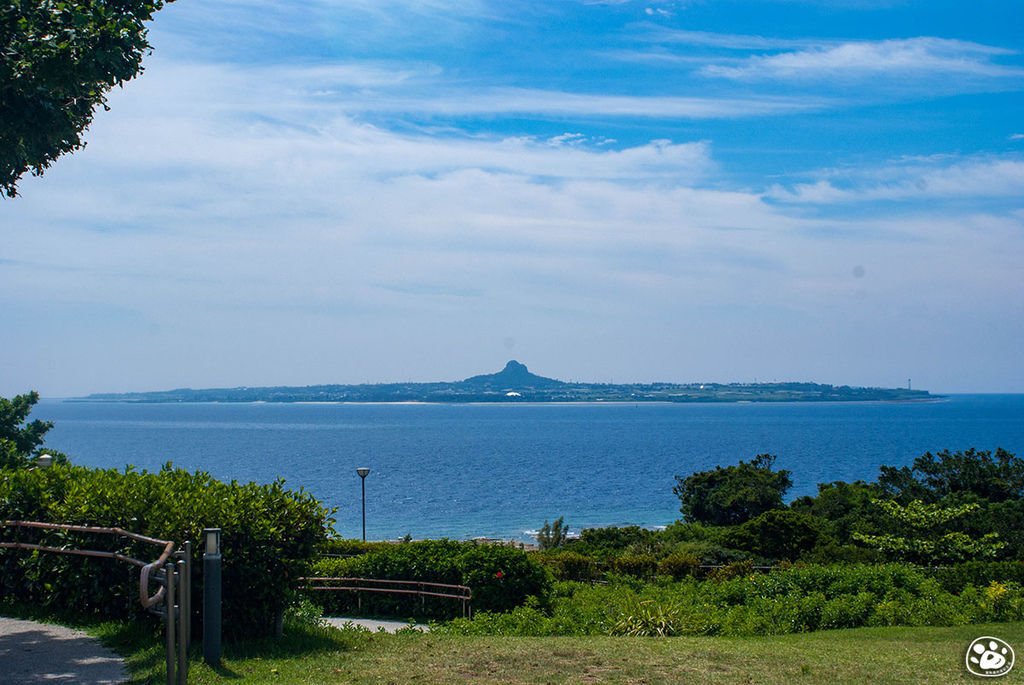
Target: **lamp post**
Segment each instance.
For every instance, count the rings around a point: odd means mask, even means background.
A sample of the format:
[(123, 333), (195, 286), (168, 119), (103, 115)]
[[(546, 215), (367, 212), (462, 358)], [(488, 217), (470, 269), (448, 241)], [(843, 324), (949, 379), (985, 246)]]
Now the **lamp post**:
[(366, 542), (366, 508), (365, 485), (365, 480), (370, 471), (369, 467), (359, 467), (355, 470), (361, 479), (362, 489), (362, 540)]

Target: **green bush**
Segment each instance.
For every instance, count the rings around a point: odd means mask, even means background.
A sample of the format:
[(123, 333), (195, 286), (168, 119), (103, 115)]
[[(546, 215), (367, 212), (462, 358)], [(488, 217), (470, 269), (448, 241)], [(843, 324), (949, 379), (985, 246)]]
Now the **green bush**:
[(593, 581), (599, 576), (601, 568), (598, 562), (592, 558), (576, 552), (567, 550), (553, 553), (544, 552), (534, 555), (535, 559), (552, 573), (555, 579), (567, 581)]
[(770, 635), (872, 625), (947, 626), (990, 621), (1018, 621), (1024, 619), (1024, 591), (1020, 583), (993, 581), (979, 586), (969, 585), (959, 594), (950, 593), (924, 570), (896, 563), (882, 566), (800, 566), (764, 574), (745, 575), (722, 581), (698, 581), (690, 577), (678, 582), (643, 583), (625, 576), (614, 578), (606, 585), (556, 583), (548, 612), (537, 605), (499, 617), (482, 614), (470, 621), (458, 620), (440, 630), (464, 634), (554, 635)]
[(641, 553), (640, 554), (626, 553), (615, 558), (612, 563), (613, 568), (615, 572), (625, 575), (633, 576), (639, 578), (652, 578), (656, 575), (658, 568), (658, 559), (654, 555)]
[(689, 541), (676, 544), (671, 553), (692, 556), (700, 560), (701, 565), (724, 565), (729, 564), (747, 559), (749, 555), (741, 551), (725, 547), (710, 541)]
[(598, 559), (606, 559), (623, 553), (628, 549), (634, 549), (643, 548), (653, 543), (658, 536), (658, 532), (636, 526), (593, 528), (582, 530), (579, 538), (567, 541), (565, 545), (570, 550)]
[[(473, 593), (472, 606), (475, 611), (503, 612), (524, 604), (529, 596), (544, 598), (550, 590), (550, 577), (544, 569), (524, 552), (512, 547), (445, 540), (430, 540), (383, 545), (361, 556), (346, 558), (320, 558), (310, 572), (314, 576), (352, 577), (395, 580), (407, 580), (469, 586)], [(451, 599), (396, 596), (381, 593), (321, 592), (309, 593), (314, 601), (320, 602), (328, 613), (394, 614), (408, 616), (447, 618), (460, 612), (462, 605)]]
[(669, 576), (677, 580), (689, 576), (695, 576), (699, 570), (701, 562), (696, 556), (679, 552), (674, 552), (658, 561), (657, 571), (659, 575)]
[(344, 557), (357, 556), (389, 546), (393, 544), (389, 542), (371, 541), (364, 541), (356, 539), (352, 539), (332, 537), (324, 541), (318, 548), (318, 554), (321, 556), (333, 556)]
[(729, 563), (719, 568), (713, 569), (708, 575), (708, 579), (714, 581), (723, 581), (750, 576), (754, 573), (754, 565), (751, 559)]
[[(202, 597), (201, 533), (204, 527), (221, 527), (223, 564), (223, 629), (227, 638), (271, 633), (289, 602), (296, 579), (303, 574), (317, 546), (325, 539), (331, 516), (308, 492), (286, 490), (281, 481), (266, 485), (219, 482), (204, 472), (191, 473), (167, 466), (158, 473), (90, 469), (72, 466), (56, 466), (43, 470), (0, 470), (0, 519), (40, 521), (115, 527), (174, 542), (193, 541), (193, 596)], [(136, 610), (137, 573), (122, 562), (0, 549), (0, 598), (13, 597), (47, 606), (71, 606), (88, 613), (119, 618)], [(160, 550), (154, 546), (106, 536), (7, 528), (1, 534), (7, 539), (35, 540), (50, 545), (115, 551), (146, 560), (156, 559)]]
[(958, 593), (967, 587), (972, 585), (980, 587), (986, 586), (993, 581), (1010, 581), (1020, 584), (1024, 584), (1024, 562), (1017, 561), (995, 562), (985, 562), (968, 562), (952, 566), (930, 569), (926, 571), (935, 578), (947, 592)]
[(778, 509), (768, 511), (734, 528), (726, 537), (728, 546), (748, 551), (758, 556), (769, 559), (794, 561), (817, 545), (821, 535), (821, 525), (818, 519), (810, 515), (785, 509)]

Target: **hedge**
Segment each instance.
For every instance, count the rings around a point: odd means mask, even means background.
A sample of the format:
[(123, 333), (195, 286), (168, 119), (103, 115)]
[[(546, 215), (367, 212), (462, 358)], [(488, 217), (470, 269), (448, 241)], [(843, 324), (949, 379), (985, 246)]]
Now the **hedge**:
[[(406, 580), (469, 586), (472, 590), (472, 606), (474, 611), (506, 611), (523, 604), (530, 596), (545, 597), (551, 584), (550, 575), (523, 551), (507, 546), (447, 540), (427, 540), (379, 546), (363, 555), (345, 558), (324, 557), (317, 561), (311, 573), (316, 576)], [(354, 613), (445, 618), (460, 614), (461, 603), (453, 599), (406, 597), (364, 592), (359, 599), (354, 592), (321, 592), (310, 592), (309, 598), (324, 607), (326, 613), (350, 615)], [(334, 549), (343, 548), (342, 544), (335, 544)]]
[[(332, 514), (307, 492), (286, 490), (282, 480), (268, 485), (219, 482), (203, 471), (192, 473), (167, 465), (160, 472), (101, 470), (66, 465), (34, 470), (0, 470), (0, 520), (21, 520), (115, 527), (178, 543), (193, 540), (194, 622), (197, 626), (202, 589), (201, 534), (204, 527), (222, 528), (223, 629), (226, 638), (273, 633), (277, 620), (292, 597), (297, 578), (304, 574), (316, 549), (326, 538)], [(137, 596), (137, 570), (122, 562), (54, 554), (0, 549), (0, 600), (11, 598), (108, 617), (121, 617), (140, 611)], [(43, 542), (50, 545), (118, 551), (145, 560), (155, 559), (160, 552), (156, 547), (94, 534), (74, 534), (23, 529), (0, 529), (2, 539)]]

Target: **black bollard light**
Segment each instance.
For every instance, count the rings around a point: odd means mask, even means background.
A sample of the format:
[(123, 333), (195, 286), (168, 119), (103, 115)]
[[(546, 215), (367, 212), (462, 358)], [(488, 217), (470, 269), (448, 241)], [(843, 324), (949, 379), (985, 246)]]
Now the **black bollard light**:
[(221, 585), (222, 581), (221, 528), (205, 528), (204, 533), (203, 579), (203, 655), (206, 663), (213, 666), (219, 665), (221, 658)]

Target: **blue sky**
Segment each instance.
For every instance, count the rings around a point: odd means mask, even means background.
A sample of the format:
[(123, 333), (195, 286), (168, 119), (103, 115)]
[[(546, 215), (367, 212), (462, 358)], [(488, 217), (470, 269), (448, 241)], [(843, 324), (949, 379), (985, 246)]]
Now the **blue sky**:
[(178, 1), (157, 14), (144, 75), (113, 94), (87, 134), (88, 147), (21, 185), (22, 198), (2, 202), (0, 264), (0, 396), (37, 388), (46, 396), (184, 387), (455, 379), (493, 370), (515, 357), (543, 375), (593, 382), (807, 380), (840, 384), (921, 387), (941, 392), (1024, 392), (1024, 258), (1024, 6), (1018, 0), (978, 3), (891, 0), (623, 1), (272, 0)]

